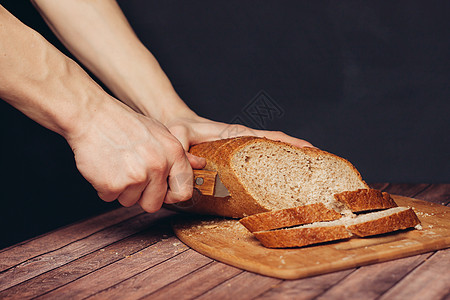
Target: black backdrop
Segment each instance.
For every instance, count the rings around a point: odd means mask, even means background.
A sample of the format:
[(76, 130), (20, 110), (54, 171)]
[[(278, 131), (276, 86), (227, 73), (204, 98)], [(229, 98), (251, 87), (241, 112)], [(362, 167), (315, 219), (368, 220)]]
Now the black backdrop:
[[(347, 158), (357, 167), (368, 182), (450, 182), (449, 162), (450, 156), (450, 88), (450, 38), (450, 2), (446, 1), (205, 1), (165, 1), (121, 0), (120, 4), (138, 35), (155, 55), (170, 78), (181, 97), (200, 115), (225, 122), (233, 121), (260, 128), (279, 130), (307, 140), (319, 147)], [(1, 247), (118, 206), (98, 200), (95, 192), (76, 170), (70, 149), (62, 138), (28, 119), (4, 102), (0, 102), (1, 139), (2, 143), (0, 161), (2, 172)], [(68, 55), (28, 1), (0, 1), (0, 2), (26, 24), (35, 29)], [(253, 118), (255, 109), (266, 115), (263, 119)], [(261, 99), (273, 109), (269, 111), (261, 105)]]

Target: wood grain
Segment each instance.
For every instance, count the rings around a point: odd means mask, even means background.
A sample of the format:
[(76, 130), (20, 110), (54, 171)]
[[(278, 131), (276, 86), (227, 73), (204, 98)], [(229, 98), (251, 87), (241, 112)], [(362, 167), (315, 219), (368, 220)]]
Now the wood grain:
[(177, 236), (185, 243), (194, 249), (210, 257), (243, 269), (261, 274), (287, 279), (293, 279), (316, 275), (399, 258), (444, 248), (450, 246), (450, 209), (441, 205), (399, 196), (394, 196), (395, 201), (401, 206), (413, 206), (425, 230), (411, 230), (365, 238), (355, 238), (345, 241), (330, 243), (309, 247), (286, 249), (270, 249), (262, 247), (256, 239), (241, 225), (236, 220), (213, 218), (208, 220), (196, 218), (181, 220), (174, 227)]
[(196, 299), (200, 300), (219, 299), (231, 299), (229, 300), (238, 299), (251, 299), (263, 293), (267, 290), (274, 287), (282, 282), (282, 280), (247, 272), (244, 272), (223, 282), (219, 285), (198, 297)]
[(211, 262), (203, 267), (181, 278), (142, 298), (142, 299), (155, 300), (159, 299), (163, 300), (170, 299), (192, 299), (200, 295), (217, 286), (223, 282), (243, 272), (242, 270), (231, 266), (216, 262)]
[(138, 299), (153, 292), (160, 288), (201, 267), (211, 262), (212, 260), (192, 250), (187, 250), (174, 257), (135, 275), (88, 298), (89, 299), (106, 299), (111, 300), (134, 299)]
[(138, 233), (81, 257), (60, 267), (39, 275), (22, 283), (0, 292), (0, 299), (27, 298), (37, 297), (78, 279), (86, 275), (113, 263), (126, 258), (152, 245), (157, 242), (161, 241), (163, 237), (167, 237), (168, 234), (172, 234), (169, 223), (163, 219), (145, 231)]
[(4, 249), (0, 251), (0, 272), (12, 267), (32, 258), (48, 252), (53, 251), (75, 241), (86, 237), (108, 227), (133, 217), (144, 212), (139, 206), (134, 206), (130, 208), (120, 208), (80, 222), (54, 231), (24, 242)]
[(387, 192), (391, 194), (400, 195), (407, 197), (413, 197), (427, 188), (430, 187), (430, 184), (416, 184), (402, 183), (399, 183), (395, 184), (389, 184), (383, 191)]
[(317, 299), (333, 299), (337, 298), (350, 299), (376, 299), (392, 287), (412, 270), (419, 265), (425, 260), (433, 254), (431, 252), (426, 254), (418, 255), (414, 256), (372, 265), (357, 269), (343, 280), (320, 295)]
[(448, 205), (450, 202), (450, 184), (434, 184), (429, 187), (416, 195), (413, 197), (415, 198), (443, 205)]
[[(73, 242), (61, 248), (35, 257), (0, 273), (0, 290), (6, 289), (24, 281), (61, 266), (77, 259), (80, 257), (102, 248), (121, 239), (125, 238), (149, 227), (155, 220), (155, 216), (148, 214), (142, 214), (97, 232), (85, 238)], [(165, 214), (171, 214), (171, 212), (165, 212)]]
[(450, 295), (450, 272), (448, 268), (448, 263), (450, 260), (450, 249), (446, 249), (438, 252), (431, 257), (404, 278), (403, 278), (401, 282), (384, 294), (380, 299), (388, 300), (393, 299), (406, 299), (410, 300), (419, 299), (442, 299)]
[(277, 300), (284, 300), (296, 299), (300, 300), (313, 299), (326, 291), (343, 280), (350, 274), (356, 270), (351, 268), (350, 270), (346, 270), (318, 276), (296, 280), (286, 280), (258, 296), (256, 299), (261, 299), (268, 300), (272, 299)]
[(194, 174), (194, 188), (198, 189), (203, 195), (213, 196), (214, 194), (215, 186), (215, 182), (217, 174), (217, 171), (203, 170), (193, 170)]
[(79, 299), (88, 297), (113, 286), (159, 264), (172, 258), (188, 249), (174, 237), (168, 237), (140, 251), (126, 257), (116, 262), (106, 266), (79, 279), (56, 289), (35, 299)]
[(368, 184), (370, 188), (375, 189), (382, 191), (384, 191), (389, 185), (389, 183), (370, 183)]

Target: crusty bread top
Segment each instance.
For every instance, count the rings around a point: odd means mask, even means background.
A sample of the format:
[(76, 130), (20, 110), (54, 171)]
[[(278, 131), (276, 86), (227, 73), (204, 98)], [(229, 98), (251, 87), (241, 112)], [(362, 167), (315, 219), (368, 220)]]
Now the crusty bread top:
[(240, 223), (246, 227), (250, 232), (259, 231), (263, 231), (282, 228), (322, 221), (329, 221), (338, 219), (342, 217), (342, 215), (333, 210), (326, 208), (323, 203), (316, 203), (287, 209), (277, 210), (252, 215), (241, 219)]
[(343, 203), (353, 212), (358, 212), (397, 207), (397, 205), (388, 193), (379, 191), (374, 189), (359, 189), (355, 191), (346, 191), (334, 195), (335, 199)]
[(206, 158), (207, 162), (205, 169), (218, 171), (219, 177), (230, 193), (231, 197), (222, 198), (216, 198), (195, 192), (191, 201), (185, 205), (188, 211), (206, 214), (212, 214), (230, 217), (242, 217), (276, 209), (289, 208), (307, 204), (322, 203), (329, 209), (343, 210), (344, 206), (333, 198), (333, 194), (342, 192), (368, 188), (367, 184), (363, 181), (359, 173), (348, 161), (330, 153), (314, 148), (299, 148), (286, 143), (255, 137), (248, 136), (203, 143), (191, 147), (190, 152), (195, 155)]

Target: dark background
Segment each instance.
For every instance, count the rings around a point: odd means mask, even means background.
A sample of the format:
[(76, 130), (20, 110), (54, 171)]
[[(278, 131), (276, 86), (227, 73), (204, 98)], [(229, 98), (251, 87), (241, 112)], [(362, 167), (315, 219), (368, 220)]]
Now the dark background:
[[(260, 91), (264, 91), (282, 110), (282, 115), (265, 119), (264, 128), (282, 131), (307, 140), (319, 147), (349, 159), (360, 171), (367, 182), (450, 182), (449, 162), (450, 156), (450, 84), (450, 24), (449, 20), (450, 2), (443, 1), (164, 1), (124, 0), (119, 2), (141, 40), (153, 52), (183, 99), (200, 115), (216, 120), (227, 122), (239, 119), (245, 125), (256, 126), (243, 110)], [(0, 248), (75, 221), (119, 206), (102, 202), (76, 169), (72, 153), (64, 139), (30, 120), (1, 100), (0, 105), (1, 169), (3, 173), (0, 218)], [(68, 54), (45, 24), (29, 1), (0, 1), (23, 22), (38, 31), (53, 44)]]

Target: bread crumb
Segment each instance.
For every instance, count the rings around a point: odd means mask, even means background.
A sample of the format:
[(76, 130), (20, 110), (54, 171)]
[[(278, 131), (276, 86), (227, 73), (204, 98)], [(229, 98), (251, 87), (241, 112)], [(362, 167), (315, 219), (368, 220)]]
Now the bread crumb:
[(219, 226), (217, 225), (206, 225), (202, 227), (208, 229), (216, 228)]
[(424, 229), (423, 228), (421, 224), (417, 224), (415, 227), (415, 229), (420, 230)]

